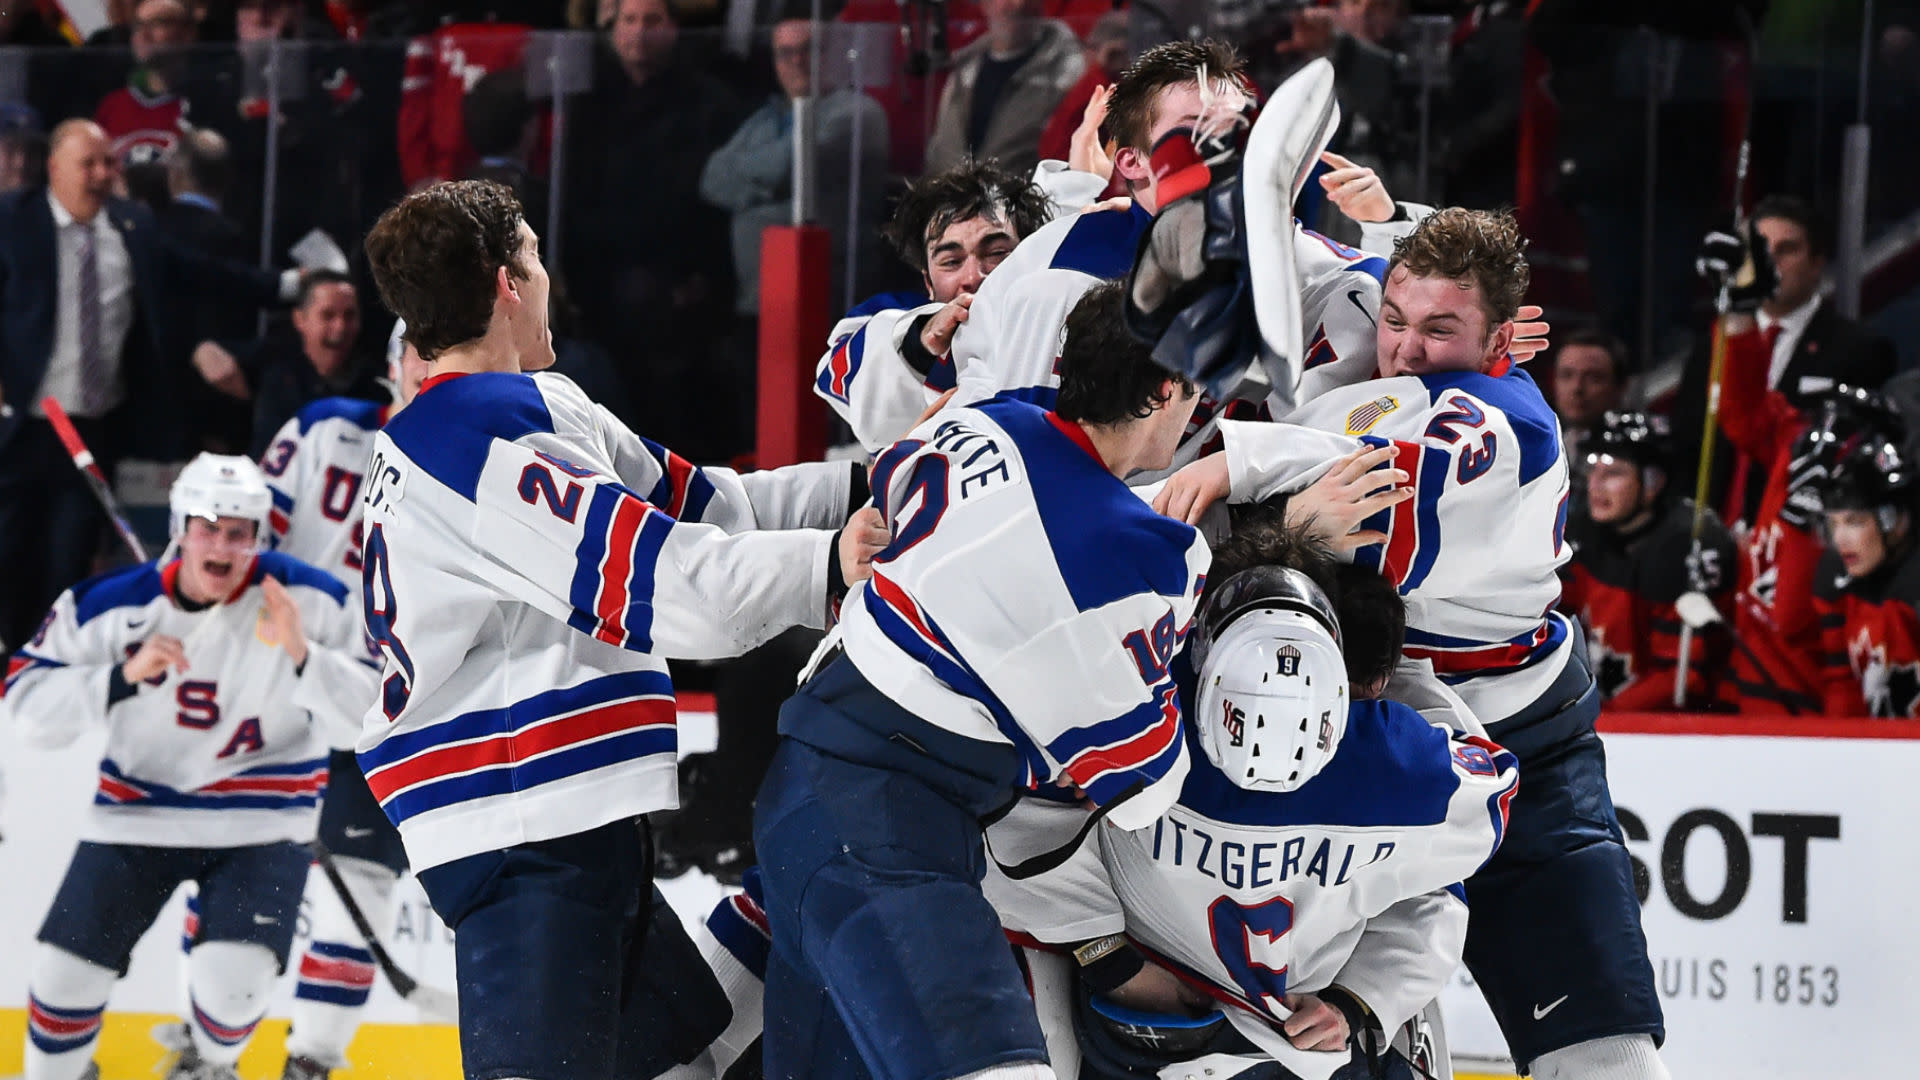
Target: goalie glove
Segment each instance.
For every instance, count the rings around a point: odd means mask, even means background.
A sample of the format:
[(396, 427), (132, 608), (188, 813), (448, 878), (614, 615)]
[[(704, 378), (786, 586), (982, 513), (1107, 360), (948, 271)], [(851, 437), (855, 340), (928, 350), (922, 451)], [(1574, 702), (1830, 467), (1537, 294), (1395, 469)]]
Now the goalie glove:
[(1708, 233), (1702, 242), (1695, 263), (1696, 273), (1708, 281), (1717, 293), (1723, 290), (1728, 300), (1728, 311), (1747, 313), (1755, 311), (1772, 296), (1778, 285), (1778, 278), (1766, 243), (1749, 222), (1743, 233), (1736, 229), (1717, 229)]

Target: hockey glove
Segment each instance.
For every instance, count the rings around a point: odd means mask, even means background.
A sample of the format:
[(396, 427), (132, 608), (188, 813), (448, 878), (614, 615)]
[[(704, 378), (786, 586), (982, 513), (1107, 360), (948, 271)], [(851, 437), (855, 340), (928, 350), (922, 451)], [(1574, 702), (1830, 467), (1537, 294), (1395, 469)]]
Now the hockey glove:
[(1730, 311), (1751, 313), (1772, 296), (1779, 283), (1766, 242), (1748, 224), (1744, 235), (1733, 229), (1713, 230), (1703, 240), (1695, 262), (1696, 273), (1707, 280), (1717, 293), (1725, 289)]
[(1723, 581), (1720, 552), (1703, 544), (1696, 543), (1686, 556), (1685, 565), (1689, 592), (1711, 595), (1721, 590)]
[(1258, 357), (1258, 333), (1246, 276), (1241, 204), (1241, 153), (1246, 125), (1237, 121), (1216, 134), (1196, 137), (1190, 129), (1175, 129), (1160, 140), (1150, 158), (1162, 207), (1142, 240), (1126, 285), (1126, 324), (1135, 337), (1154, 346), (1154, 360), (1197, 383), (1210, 395), (1226, 397)]

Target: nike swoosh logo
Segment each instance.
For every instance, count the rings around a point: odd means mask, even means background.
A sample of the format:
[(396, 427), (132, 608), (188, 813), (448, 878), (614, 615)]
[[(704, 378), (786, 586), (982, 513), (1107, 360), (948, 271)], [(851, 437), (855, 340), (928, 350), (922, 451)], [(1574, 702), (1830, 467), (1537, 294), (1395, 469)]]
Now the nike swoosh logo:
[(266, 926), (275, 925), (280, 921), (277, 917), (265, 916), (257, 913), (252, 916), (254, 924), (261, 926)]
[(1570, 995), (1564, 995), (1544, 1007), (1538, 1005), (1534, 1006), (1532, 1011), (1534, 1020), (1538, 1021), (1543, 1019), (1567, 1000)]
[(353, 839), (363, 838), (371, 835), (375, 830), (370, 827), (361, 828), (347, 827), (342, 830), (346, 837)]
[(1362, 290), (1354, 289), (1347, 292), (1347, 298), (1368, 321), (1371, 326), (1376, 324), (1374, 313), (1364, 304), (1361, 298)]

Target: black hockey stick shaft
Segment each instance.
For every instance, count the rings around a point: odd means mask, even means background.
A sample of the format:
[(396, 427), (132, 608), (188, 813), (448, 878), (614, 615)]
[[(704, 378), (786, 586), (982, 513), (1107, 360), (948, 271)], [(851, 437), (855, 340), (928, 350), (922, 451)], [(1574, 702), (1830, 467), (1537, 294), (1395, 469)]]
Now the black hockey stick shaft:
[(125, 543), (136, 562), (145, 563), (149, 557), (121, 510), (104, 473), (70, 419), (56, 399), (48, 397), (41, 402), (48, 421), (68, 452), (75, 466), (85, 478), (93, 494), (103, 507), (121, 540)]
[(369, 920), (354, 898), (329, 849), (317, 838), (309, 844), (315, 858), (358, 931), (365, 940), (369, 952), (396, 992), (403, 998), (412, 996), (420, 983), (397, 965), (385, 949)]

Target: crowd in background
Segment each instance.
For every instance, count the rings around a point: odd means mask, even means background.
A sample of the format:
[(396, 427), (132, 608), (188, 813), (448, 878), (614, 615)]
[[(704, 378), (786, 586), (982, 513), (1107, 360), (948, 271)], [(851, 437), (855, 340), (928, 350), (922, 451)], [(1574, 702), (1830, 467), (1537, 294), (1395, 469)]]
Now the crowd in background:
[[(1562, 418), (1578, 477), (1570, 527), (1583, 562), (1610, 536), (1627, 545), (1692, 490), (1708, 385), (1708, 290), (1693, 276), (1696, 239), (1728, 216), (1739, 132), (1750, 108), (1754, 135), (1749, 197), (1770, 193), (1758, 215), (1781, 285), (1753, 314), (1749, 400), (1776, 406), (1795, 435), (1835, 385), (1878, 389), (1920, 350), (1914, 335), (1880, 338), (1825, 300), (1846, 123), (1900, 115), (1920, 92), (1920, 4), (1880, 3), (1870, 33), (1869, 106), (1857, 98), (1860, 5), (1799, 0), (1704, 0), (1684, 4), (1587, 0), (1279, 0), (1138, 6), (1095, 0), (833, 0), (819, 10), (779, 0), (474, 0), (109, 0), (109, 24), (79, 43), (52, 3), (0, 7), (0, 192), (0, 394), (0, 563), (9, 567), (0, 638), (24, 640), (51, 599), (100, 555), (98, 514), (38, 411), (41, 396), (58, 397), (103, 460), (181, 461), (199, 449), (257, 454), (304, 402), (336, 394), (381, 401), (390, 316), (379, 310), (357, 239), (401, 193), (445, 177), (492, 177), (516, 189), (553, 260), (557, 366), (637, 430), (701, 462), (751, 461), (761, 229), (792, 220), (795, 100), (812, 95), (819, 220), (833, 234), (833, 304), (918, 282), (882, 252), (879, 230), (901, 185), (923, 172), (989, 156), (1018, 172), (1067, 155), (1086, 108), (1142, 45), (1202, 27), (1235, 37), (1266, 90), (1317, 55), (1335, 63), (1344, 119), (1333, 149), (1379, 171), (1394, 195), (1439, 204), (1517, 207), (1533, 248), (1535, 296), (1553, 319), (1555, 350), (1534, 372)], [(1645, 709), (1671, 703), (1676, 596), (1705, 590), (1721, 608), (1721, 628), (1702, 627), (1693, 675), (1735, 664), (1738, 593), (1774, 589), (1755, 551), (1779, 540), (1763, 499), (1778, 464), (1752, 432), (1726, 424), (1708, 496), (1735, 545), (1726, 568), (1646, 585), (1648, 609), (1590, 634), (1622, 704)], [(1658, 462), (1618, 518), (1589, 508), (1586, 465), (1609, 410), (1659, 414)], [(1815, 629), (1785, 635), (1816, 651), (1804, 682), (1763, 693), (1691, 682), (1679, 697), (1689, 709), (1791, 703), (1791, 711), (1920, 711), (1920, 693), (1828, 697), (1820, 675), (1832, 652)], [(1872, 157), (1867, 219), (1876, 229), (1910, 215), (1911, 139), (1884, 123)], [(348, 269), (274, 275), (292, 245), (316, 228), (341, 243)], [(1916, 261), (1890, 259), (1868, 298), (1897, 317)], [(1299, 216), (1339, 240), (1352, 228), (1310, 186)], [(1889, 567), (1907, 560), (1905, 525), (1886, 531)]]

